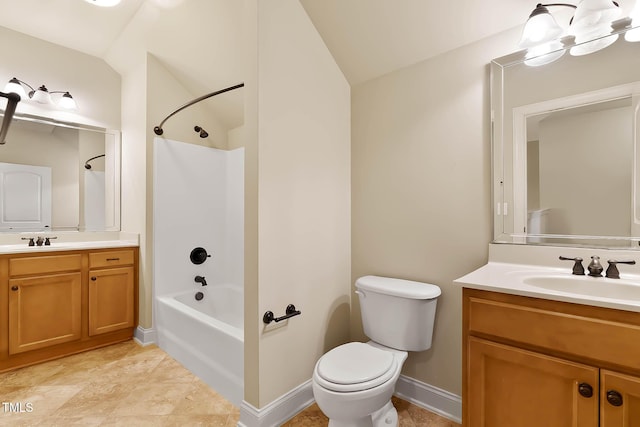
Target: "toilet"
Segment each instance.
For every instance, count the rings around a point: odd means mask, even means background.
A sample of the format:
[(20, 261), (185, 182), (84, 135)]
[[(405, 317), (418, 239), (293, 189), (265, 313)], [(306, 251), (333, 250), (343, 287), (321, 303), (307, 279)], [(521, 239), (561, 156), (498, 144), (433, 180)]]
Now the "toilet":
[(437, 298), (442, 293), (438, 286), (414, 281), (376, 276), (364, 276), (356, 280), (356, 293), (359, 297), (364, 333), (371, 340), (367, 342), (352, 342), (337, 347), (324, 354), (316, 363), (312, 379), (312, 387), (315, 400), (321, 410), (330, 420), (329, 427), (397, 427), (398, 416), (391, 399), (404, 362), (407, 358), (409, 351), (424, 351), (431, 347)]

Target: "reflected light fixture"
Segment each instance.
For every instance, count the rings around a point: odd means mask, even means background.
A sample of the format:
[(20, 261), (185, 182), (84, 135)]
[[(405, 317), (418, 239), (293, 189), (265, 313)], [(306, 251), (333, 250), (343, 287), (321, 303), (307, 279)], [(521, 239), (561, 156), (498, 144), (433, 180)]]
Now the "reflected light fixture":
[(112, 7), (117, 5), (122, 1), (120, 0), (84, 0), (87, 2), (97, 6), (104, 7)]
[[(7, 83), (4, 89), (4, 92), (9, 93), (16, 93), (23, 99), (29, 99), (38, 103), (48, 105), (55, 105), (61, 108), (69, 110), (74, 110), (78, 109), (76, 102), (68, 91), (49, 91), (45, 85), (41, 85), (38, 89), (34, 89), (31, 85), (14, 77)], [(54, 101), (51, 95), (54, 94), (62, 94), (59, 100)], [(25, 90), (25, 86), (31, 90), (27, 93)]]
[(529, 66), (539, 66), (548, 64), (557, 60), (564, 55), (565, 51), (562, 44), (559, 40), (553, 40), (553, 41), (535, 46), (529, 48), (525, 56), (524, 63)]
[(636, 1), (633, 9), (629, 16), (632, 20), (631, 25), (632, 29), (625, 32), (625, 40), (631, 42), (636, 42), (640, 41), (640, 28), (636, 28), (640, 26), (640, 1)]
[[(576, 5), (565, 3), (553, 3), (545, 4), (539, 3), (530, 15), (524, 27), (519, 47), (528, 50), (524, 61), (529, 65), (536, 66), (550, 63), (560, 58), (564, 54), (559, 52), (563, 47), (560, 39), (566, 35), (574, 36), (576, 45), (569, 51), (573, 55), (585, 55), (605, 48), (616, 41), (617, 37), (609, 36), (612, 29), (611, 24), (620, 14), (620, 10), (616, 2), (609, 0), (582, 0)], [(567, 7), (575, 9), (574, 15), (570, 21), (566, 31), (559, 25), (549, 11), (548, 7)]]

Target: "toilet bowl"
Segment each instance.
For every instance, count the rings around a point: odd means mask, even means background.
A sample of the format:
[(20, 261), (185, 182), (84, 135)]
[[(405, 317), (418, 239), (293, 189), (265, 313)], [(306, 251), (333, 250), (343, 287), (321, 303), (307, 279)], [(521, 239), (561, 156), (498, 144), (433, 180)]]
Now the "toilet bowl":
[(318, 406), (330, 420), (329, 427), (396, 427), (398, 423), (397, 411), (390, 402), (404, 362), (407, 358), (409, 351), (421, 351), (430, 348), (431, 344), (436, 302), (441, 290), (435, 285), (411, 281), (373, 276), (365, 276), (356, 281), (357, 293), (359, 297), (365, 334), (372, 340), (368, 342), (352, 342), (334, 348), (321, 357), (315, 365), (312, 380), (313, 393)]
[(316, 364), (313, 375), (312, 384), (314, 396), (318, 405), (330, 420), (329, 427), (389, 426), (397, 425), (397, 413), (393, 405), (386, 406), (392, 396), (404, 362), (408, 356), (407, 352), (390, 349), (370, 341), (366, 343), (353, 342), (335, 348), (323, 356)]

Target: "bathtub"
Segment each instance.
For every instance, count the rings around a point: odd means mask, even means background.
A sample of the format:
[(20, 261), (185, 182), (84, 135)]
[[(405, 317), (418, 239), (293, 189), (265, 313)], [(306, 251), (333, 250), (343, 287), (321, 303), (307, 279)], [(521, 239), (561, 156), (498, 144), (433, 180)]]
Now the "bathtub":
[[(206, 287), (198, 287), (186, 292), (156, 297), (156, 323), (159, 347), (170, 355), (220, 394), (239, 408), (243, 398), (243, 358), (244, 354), (243, 305), (243, 291), (239, 286), (210, 284)], [(200, 301), (195, 299), (196, 292), (202, 292), (204, 296)]]

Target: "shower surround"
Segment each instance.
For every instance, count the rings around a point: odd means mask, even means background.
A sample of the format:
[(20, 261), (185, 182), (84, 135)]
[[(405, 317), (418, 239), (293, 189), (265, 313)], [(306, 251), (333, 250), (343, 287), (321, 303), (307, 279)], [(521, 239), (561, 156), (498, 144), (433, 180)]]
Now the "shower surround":
[[(243, 348), (244, 190), (244, 148), (228, 151), (159, 138), (154, 139), (153, 271), (154, 321), (160, 347), (238, 407), (243, 399)], [(197, 247), (204, 248), (210, 256), (201, 264), (191, 263), (190, 252)], [(196, 276), (204, 276), (206, 284), (194, 281)]]

